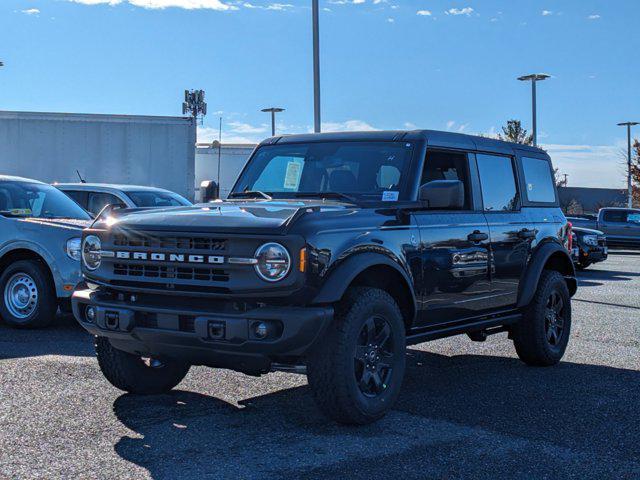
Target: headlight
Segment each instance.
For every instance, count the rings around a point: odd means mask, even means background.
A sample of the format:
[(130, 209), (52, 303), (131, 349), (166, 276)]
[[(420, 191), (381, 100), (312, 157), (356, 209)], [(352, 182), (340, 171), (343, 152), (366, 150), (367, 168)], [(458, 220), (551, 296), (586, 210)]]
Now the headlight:
[(585, 244), (591, 246), (597, 246), (598, 244), (597, 236), (593, 235), (584, 235), (582, 239)]
[(76, 261), (80, 261), (81, 257), (81, 238), (72, 238), (67, 241), (66, 246), (66, 252), (68, 256), (72, 259)]
[(101, 241), (96, 235), (89, 235), (84, 240), (82, 246), (82, 258), (84, 266), (89, 270), (92, 271), (96, 270), (100, 265), (101, 261)]
[(277, 243), (268, 243), (263, 245), (256, 251), (255, 256), (258, 262), (255, 266), (256, 273), (263, 279), (270, 282), (274, 282), (284, 279), (289, 272), (291, 265), (291, 261), (290, 256), (285, 247)]

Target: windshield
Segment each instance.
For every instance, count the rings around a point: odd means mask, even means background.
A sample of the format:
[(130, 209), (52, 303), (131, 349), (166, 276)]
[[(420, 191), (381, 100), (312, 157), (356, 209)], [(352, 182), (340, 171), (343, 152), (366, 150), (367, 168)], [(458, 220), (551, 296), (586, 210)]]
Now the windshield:
[(243, 196), (243, 191), (261, 198), (267, 195), (274, 198), (297, 198), (313, 196), (330, 197), (331, 193), (344, 195), (333, 197), (370, 201), (396, 201), (405, 199), (407, 178), (412, 152), (412, 145), (405, 142), (329, 142), (304, 144), (264, 146), (260, 148), (242, 174), (230, 196)]
[(134, 204), (138, 207), (161, 207), (184, 206), (190, 206), (191, 202), (177, 194), (172, 192), (152, 191), (143, 191), (139, 192), (127, 192), (127, 194)]
[(60, 218), (89, 220), (91, 216), (65, 194), (56, 188), (45, 184), (4, 181), (0, 183), (0, 213), (4, 215), (24, 217), (43, 218)]

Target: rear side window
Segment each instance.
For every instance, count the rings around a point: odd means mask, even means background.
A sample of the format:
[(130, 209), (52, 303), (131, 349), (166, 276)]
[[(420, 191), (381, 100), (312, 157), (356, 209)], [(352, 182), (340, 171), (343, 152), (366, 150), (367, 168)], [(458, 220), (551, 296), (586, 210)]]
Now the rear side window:
[(522, 157), (522, 162), (526, 186), (526, 191), (527, 199), (532, 202), (554, 203), (556, 200), (554, 185), (550, 166), (547, 160), (526, 157)]
[(483, 202), (485, 211), (512, 211), (517, 209), (519, 204), (512, 158), (506, 157), (482, 154), (476, 155), (481, 185)]
[(603, 220), (607, 222), (628, 223), (640, 224), (640, 212), (635, 211), (615, 210), (606, 210), (603, 216)]

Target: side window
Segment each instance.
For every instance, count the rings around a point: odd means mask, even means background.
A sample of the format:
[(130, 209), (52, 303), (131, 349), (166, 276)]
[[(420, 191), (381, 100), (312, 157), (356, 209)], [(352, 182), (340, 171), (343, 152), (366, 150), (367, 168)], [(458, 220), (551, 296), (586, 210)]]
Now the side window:
[(87, 192), (81, 191), (64, 191), (64, 193), (70, 197), (83, 208), (85, 209), (87, 208), (87, 204), (88, 196)]
[(519, 204), (513, 165), (513, 160), (509, 157), (481, 154), (477, 154), (477, 161), (481, 185), (484, 208), (487, 211), (512, 211), (517, 209)]
[(556, 201), (554, 186), (554, 181), (552, 177), (550, 164), (547, 160), (526, 157), (522, 157), (522, 161), (527, 199), (532, 202), (539, 202), (552, 203)]
[(431, 181), (440, 180), (458, 180), (462, 182), (464, 186), (465, 196), (463, 210), (469, 210), (471, 206), (470, 186), (468, 164), (468, 158), (466, 154), (454, 152), (434, 151), (428, 151), (427, 154), (420, 184), (423, 185)]
[(87, 210), (95, 215), (96, 215), (107, 205), (115, 205), (123, 206), (122, 201), (115, 196), (111, 194), (105, 193), (89, 193), (88, 206)]

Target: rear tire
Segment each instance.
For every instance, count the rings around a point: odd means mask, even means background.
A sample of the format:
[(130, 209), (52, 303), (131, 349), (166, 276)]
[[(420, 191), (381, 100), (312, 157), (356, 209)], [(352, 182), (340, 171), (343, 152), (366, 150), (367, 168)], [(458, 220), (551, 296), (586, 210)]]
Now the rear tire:
[(114, 386), (119, 389), (133, 394), (148, 395), (167, 393), (180, 383), (189, 371), (190, 365), (172, 360), (160, 360), (151, 359), (147, 361), (141, 357), (114, 348), (106, 337), (95, 337), (95, 348), (99, 366), (106, 379)]
[(557, 364), (564, 355), (569, 340), (571, 325), (571, 299), (567, 285), (563, 277), (559, 272), (544, 270), (540, 278), (537, 289), (533, 299), (527, 308), (522, 319), (513, 328), (512, 334), (515, 348), (518, 355), (521, 360), (531, 366), (551, 366)]
[(46, 327), (54, 321), (57, 310), (57, 301), (55, 287), (46, 266), (36, 260), (21, 260), (13, 263), (5, 269), (0, 277), (0, 315), (8, 325), (18, 328), (39, 328)]
[(323, 413), (339, 423), (363, 425), (379, 420), (390, 410), (399, 395), (405, 368), (405, 330), (402, 315), (396, 303), (388, 293), (375, 288), (356, 287), (349, 290), (337, 308), (335, 317), (326, 333), (313, 350), (308, 359), (308, 381), (316, 402)]

